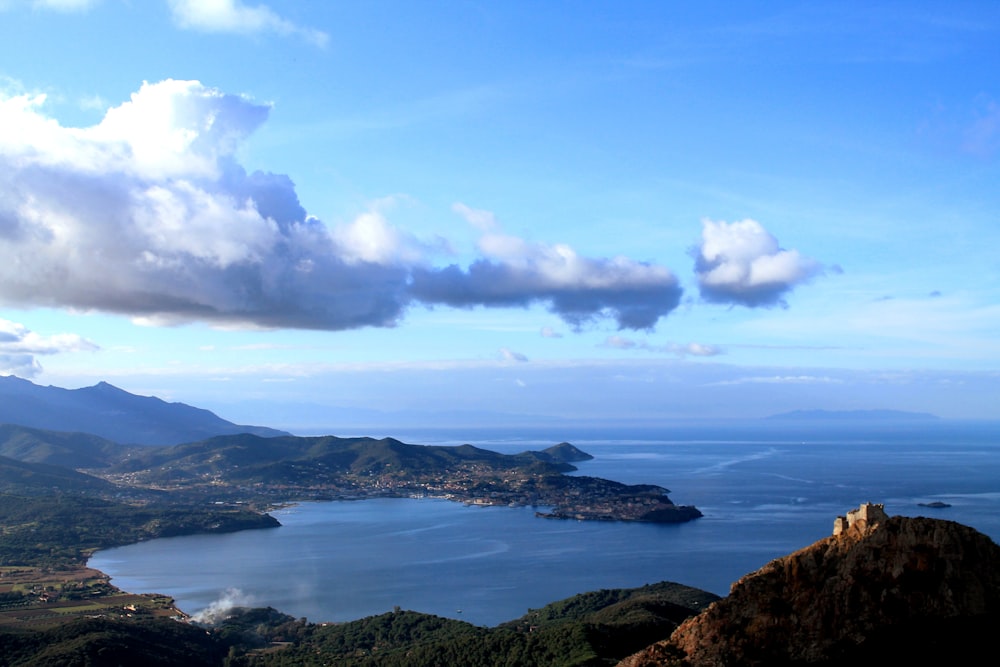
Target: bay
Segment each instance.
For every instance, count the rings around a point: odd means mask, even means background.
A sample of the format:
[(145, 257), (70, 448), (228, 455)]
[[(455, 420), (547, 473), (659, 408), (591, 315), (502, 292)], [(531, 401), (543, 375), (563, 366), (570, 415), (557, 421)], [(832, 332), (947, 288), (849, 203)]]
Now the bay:
[[(127, 591), (167, 593), (189, 614), (231, 603), (265, 605), (315, 621), (344, 621), (389, 611), (396, 606), (489, 625), (516, 618), (530, 609), (584, 591), (673, 580), (725, 595), (732, 581), (774, 559), (830, 534), (834, 517), (866, 501), (884, 502), (889, 514), (926, 515), (967, 523), (998, 541), (1000, 532), (1000, 432), (995, 424), (931, 424), (843, 426), (770, 425), (738, 428), (701, 425), (667, 430), (617, 427), (613, 433), (518, 429), (451, 432), (444, 429), (407, 432), (400, 439), (429, 444), (473, 444), (508, 453), (552, 445), (570, 432), (573, 443), (596, 457), (579, 465), (579, 473), (631, 483), (653, 483), (668, 487), (675, 502), (697, 505), (706, 516), (689, 524), (669, 525), (565, 521), (537, 519), (532, 508), (470, 507), (439, 499), (393, 499), (303, 504), (275, 512), (283, 527), (230, 534), (162, 539), (99, 552), (89, 563), (112, 576), (114, 584)], [(949, 502), (949, 509), (930, 509), (918, 503)]]

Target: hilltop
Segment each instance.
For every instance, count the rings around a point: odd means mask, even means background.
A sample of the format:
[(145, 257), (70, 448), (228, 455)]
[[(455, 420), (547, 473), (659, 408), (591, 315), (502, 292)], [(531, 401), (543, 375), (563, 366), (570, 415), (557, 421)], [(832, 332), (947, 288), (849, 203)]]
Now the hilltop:
[(925, 518), (889, 517), (876, 510), (867, 520), (836, 523), (835, 534), (787, 556), (775, 560), (732, 584), (730, 595), (684, 623), (668, 638), (621, 663), (621, 667), (744, 665), (748, 667), (779, 665), (887, 664), (982, 664), (984, 657), (992, 653), (993, 631), (1000, 626), (1000, 547), (984, 535), (966, 526), (948, 521)]

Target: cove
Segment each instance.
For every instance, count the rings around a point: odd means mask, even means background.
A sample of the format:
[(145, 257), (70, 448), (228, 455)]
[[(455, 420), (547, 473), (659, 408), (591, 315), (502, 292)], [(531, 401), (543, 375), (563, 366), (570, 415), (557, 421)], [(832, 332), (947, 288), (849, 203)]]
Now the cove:
[(706, 589), (727, 589), (730, 576), (718, 574), (718, 560), (687, 549), (689, 526), (557, 521), (535, 518), (532, 508), (472, 507), (438, 499), (376, 499), (357, 502), (307, 503), (274, 513), (283, 527), (221, 535), (200, 535), (155, 540), (100, 552), (88, 564), (113, 576), (113, 583), (123, 590), (169, 594), (185, 612), (195, 613), (222, 599), (252, 606), (268, 606), (315, 621), (345, 621), (388, 611), (397, 606), (490, 626), (523, 615), (527, 610), (589, 589), (637, 586), (674, 578)]

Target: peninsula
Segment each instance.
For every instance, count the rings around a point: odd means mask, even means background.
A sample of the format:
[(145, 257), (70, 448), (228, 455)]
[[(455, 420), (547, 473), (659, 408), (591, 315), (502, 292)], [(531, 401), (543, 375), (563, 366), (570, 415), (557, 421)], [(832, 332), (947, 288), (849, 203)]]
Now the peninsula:
[(469, 445), (451, 446), (412, 445), (393, 439), (282, 436), (271, 438), (243, 434), (217, 437), (198, 442), (170, 447), (144, 447), (101, 468), (85, 471), (119, 487), (138, 492), (163, 492), (192, 500), (199, 498), (218, 503), (247, 503), (262, 508), (276, 504), (306, 500), (357, 500), (380, 497), (442, 498), (472, 505), (528, 506), (546, 508), (538, 513), (540, 517), (668, 523), (684, 522), (702, 516), (694, 506), (678, 506), (668, 497), (669, 489), (654, 485), (630, 485), (599, 478), (566, 474), (577, 470), (573, 463), (593, 458), (567, 442), (543, 450), (507, 455)]
[(506, 455), (466, 444), (458, 447), (413, 445), (391, 438), (298, 437), (269, 428), (236, 425), (197, 407), (132, 394), (105, 383), (77, 390), (38, 386), (24, 379), (4, 377), (0, 379), (0, 492), (37, 496), (39, 483), (47, 489), (136, 503), (207, 503), (216, 509), (228, 506), (265, 511), (274, 505), (306, 500), (355, 500), (378, 497), (436, 497), (476, 505), (538, 506), (540, 517), (680, 523), (702, 516), (695, 507), (675, 505), (660, 485), (626, 485), (606, 479), (565, 474), (577, 471), (573, 464), (593, 458), (565, 441), (545, 450)]

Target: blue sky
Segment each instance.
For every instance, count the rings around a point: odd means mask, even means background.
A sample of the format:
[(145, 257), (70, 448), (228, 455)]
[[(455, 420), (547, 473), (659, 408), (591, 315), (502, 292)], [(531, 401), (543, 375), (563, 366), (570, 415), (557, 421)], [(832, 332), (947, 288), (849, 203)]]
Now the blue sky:
[(1000, 8), (993, 3), (335, 2), (0, 0), (0, 372), (70, 388), (107, 380), (128, 390), (210, 407), (229, 419), (296, 428), (443, 418), (521, 420), (757, 417), (793, 409), (902, 409), (966, 418), (1000, 417)]

